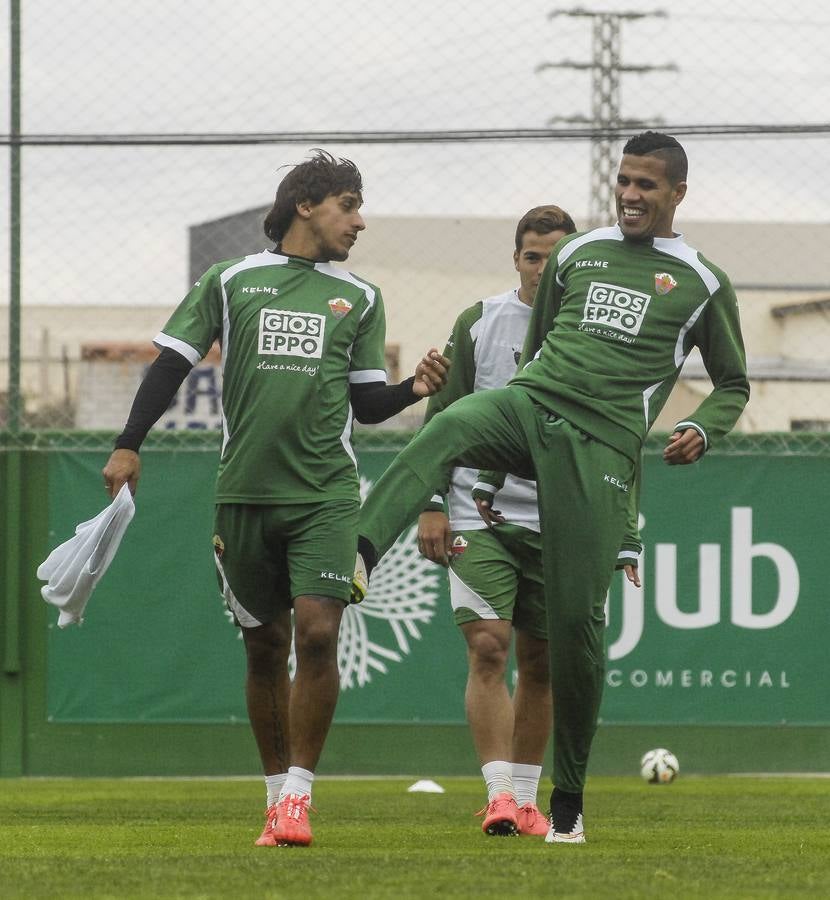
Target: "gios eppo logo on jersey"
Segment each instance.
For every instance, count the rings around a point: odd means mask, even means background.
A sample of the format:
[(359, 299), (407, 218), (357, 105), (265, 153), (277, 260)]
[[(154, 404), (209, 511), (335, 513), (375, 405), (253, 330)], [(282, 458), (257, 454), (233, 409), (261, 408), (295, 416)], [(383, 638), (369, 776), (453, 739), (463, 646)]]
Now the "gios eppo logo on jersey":
[(584, 309), (583, 323), (591, 325), (603, 325), (631, 335), (638, 335), (651, 298), (650, 295), (602, 282), (591, 282)]
[(307, 358), (321, 358), (325, 328), (325, 317), (317, 314), (278, 310), (263, 308), (260, 313), (258, 354), (272, 355), (297, 356)]

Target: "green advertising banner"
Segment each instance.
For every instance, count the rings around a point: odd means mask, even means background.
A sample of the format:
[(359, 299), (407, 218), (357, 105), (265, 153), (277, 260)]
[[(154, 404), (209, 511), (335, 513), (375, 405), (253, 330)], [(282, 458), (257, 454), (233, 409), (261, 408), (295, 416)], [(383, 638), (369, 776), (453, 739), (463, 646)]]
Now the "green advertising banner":
[[(50, 721), (247, 721), (244, 698), (244, 649), (219, 593), (212, 556), (213, 486), (217, 460), (215, 453), (151, 451), (142, 452), (143, 471), (133, 519), (112, 565), (93, 593), (82, 625), (58, 630), (54, 613), (49, 635), (47, 708)], [(397, 544), (378, 571), (377, 589), (361, 606), (347, 608), (341, 628), (339, 656), (342, 690), (337, 713), (338, 722), (463, 722), (464, 644), (452, 621), (443, 571), (418, 556), (412, 531)], [(77, 523), (95, 515), (107, 502), (101, 483), (101, 454), (54, 452), (50, 464), (50, 535), (52, 547), (71, 536)], [(367, 453), (361, 461), (364, 492), (394, 457), (394, 452)]]
[[(718, 724), (830, 724), (830, 698), (824, 674), (830, 627), (830, 605), (820, 564), (830, 551), (823, 498), (830, 495), (830, 473), (824, 459), (806, 457), (711, 457), (696, 466), (668, 468), (656, 457), (646, 457), (641, 527), (645, 546), (640, 591), (615, 578), (609, 597), (608, 662), (602, 721), (611, 723)], [(244, 651), (219, 595), (211, 554), (214, 452), (150, 451), (143, 453), (144, 470), (134, 518), (116, 558), (90, 600), (83, 625), (58, 630), (50, 613), (47, 703), (50, 722), (244, 722)], [(451, 618), (444, 571), (419, 557), (411, 528), (383, 560), (364, 604), (346, 609), (340, 639), (341, 694), (337, 722), (464, 722), (465, 647)], [(78, 522), (93, 517), (106, 503), (100, 479), (101, 454), (50, 451), (50, 547), (68, 539)], [(365, 450), (359, 455), (364, 493), (395, 455), (390, 450)]]
[(711, 456), (695, 466), (667, 467), (655, 456), (646, 459), (641, 524), (644, 547), (641, 590), (616, 582), (610, 595), (604, 721), (624, 723), (814, 724), (830, 722), (830, 690), (827, 685), (826, 647), (830, 636), (830, 610), (825, 565), (830, 548), (825, 497), (830, 496), (830, 472), (825, 459), (806, 457)]

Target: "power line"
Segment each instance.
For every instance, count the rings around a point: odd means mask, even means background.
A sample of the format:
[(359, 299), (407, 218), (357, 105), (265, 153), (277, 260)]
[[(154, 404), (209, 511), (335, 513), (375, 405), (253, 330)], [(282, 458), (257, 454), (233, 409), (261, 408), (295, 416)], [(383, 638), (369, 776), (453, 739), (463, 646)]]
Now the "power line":
[[(631, 127), (624, 124), (617, 125), (544, 128), (436, 130), (315, 131), (209, 133), (202, 132), (158, 133), (23, 133), (19, 135), (0, 134), (0, 146), (62, 147), (151, 146), (181, 146), (204, 145), (235, 146), (241, 145), (339, 143), (352, 144), (447, 143), (516, 141), (579, 141), (594, 139), (619, 140), (631, 136)], [(830, 136), (830, 121), (813, 123), (753, 123), (739, 124), (663, 123), (664, 130), (673, 135), (712, 138), (796, 138)]]
[(674, 64), (656, 65), (652, 64), (638, 65), (622, 64), (620, 57), (620, 39), (621, 23), (651, 17), (666, 18), (664, 10), (612, 12), (587, 10), (579, 7), (570, 9), (557, 9), (547, 15), (551, 20), (560, 16), (590, 19), (592, 29), (592, 58), (590, 62), (568, 60), (542, 63), (536, 67), (536, 73), (552, 68), (584, 70), (591, 71), (591, 114), (552, 118), (549, 122), (589, 123), (604, 133), (591, 137), (589, 224), (593, 227), (604, 224), (610, 212), (613, 193), (612, 173), (615, 162), (612, 139), (608, 134), (608, 129), (642, 130), (646, 126), (662, 125), (662, 120), (626, 120), (621, 118), (620, 75), (626, 73), (646, 74), (655, 71), (677, 71)]
[(830, 20), (812, 20), (796, 18), (789, 19), (781, 18), (746, 17), (723, 15), (698, 15), (691, 13), (673, 13), (671, 18), (699, 21), (710, 21), (718, 23), (755, 24), (760, 24), (774, 26), (799, 27), (830, 27)]

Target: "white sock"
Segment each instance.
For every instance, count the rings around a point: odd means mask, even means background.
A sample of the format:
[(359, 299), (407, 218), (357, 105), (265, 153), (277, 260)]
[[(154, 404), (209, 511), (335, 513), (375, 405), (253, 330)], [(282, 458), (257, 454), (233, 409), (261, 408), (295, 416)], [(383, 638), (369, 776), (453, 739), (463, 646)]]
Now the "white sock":
[(281, 800), (289, 794), (304, 795), (311, 796), (314, 773), (301, 767), (291, 766), (288, 770), (287, 778), (280, 791), (279, 798)]
[(492, 801), (493, 797), (497, 794), (508, 792), (511, 796), (514, 792), (512, 777), (512, 763), (502, 760), (495, 760), (484, 764), (481, 768), (482, 774), (486, 782), (488, 793), (488, 801)]
[(538, 766), (526, 764), (512, 763), (512, 777), (517, 803), (521, 807), (529, 803), (536, 804), (538, 786), (542, 771), (542, 766)]
[(281, 773), (272, 775), (266, 775), (265, 780), (267, 795), (267, 808), (269, 808), (278, 801), (280, 791), (287, 778), (287, 773)]

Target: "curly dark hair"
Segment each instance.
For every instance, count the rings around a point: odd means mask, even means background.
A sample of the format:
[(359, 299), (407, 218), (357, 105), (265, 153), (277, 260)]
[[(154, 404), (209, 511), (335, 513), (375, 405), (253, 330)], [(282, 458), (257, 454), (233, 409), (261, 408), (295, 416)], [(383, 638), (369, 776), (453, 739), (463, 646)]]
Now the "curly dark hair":
[(322, 149), (314, 149), (311, 158), (297, 165), (283, 178), (278, 187), (274, 204), (264, 220), (264, 231), (267, 237), (276, 243), (281, 241), (288, 229), (295, 214), (297, 204), (306, 201), (316, 204), (322, 202), (326, 197), (350, 191), (362, 196), (362, 176), (354, 162), (344, 158), (338, 159)]

